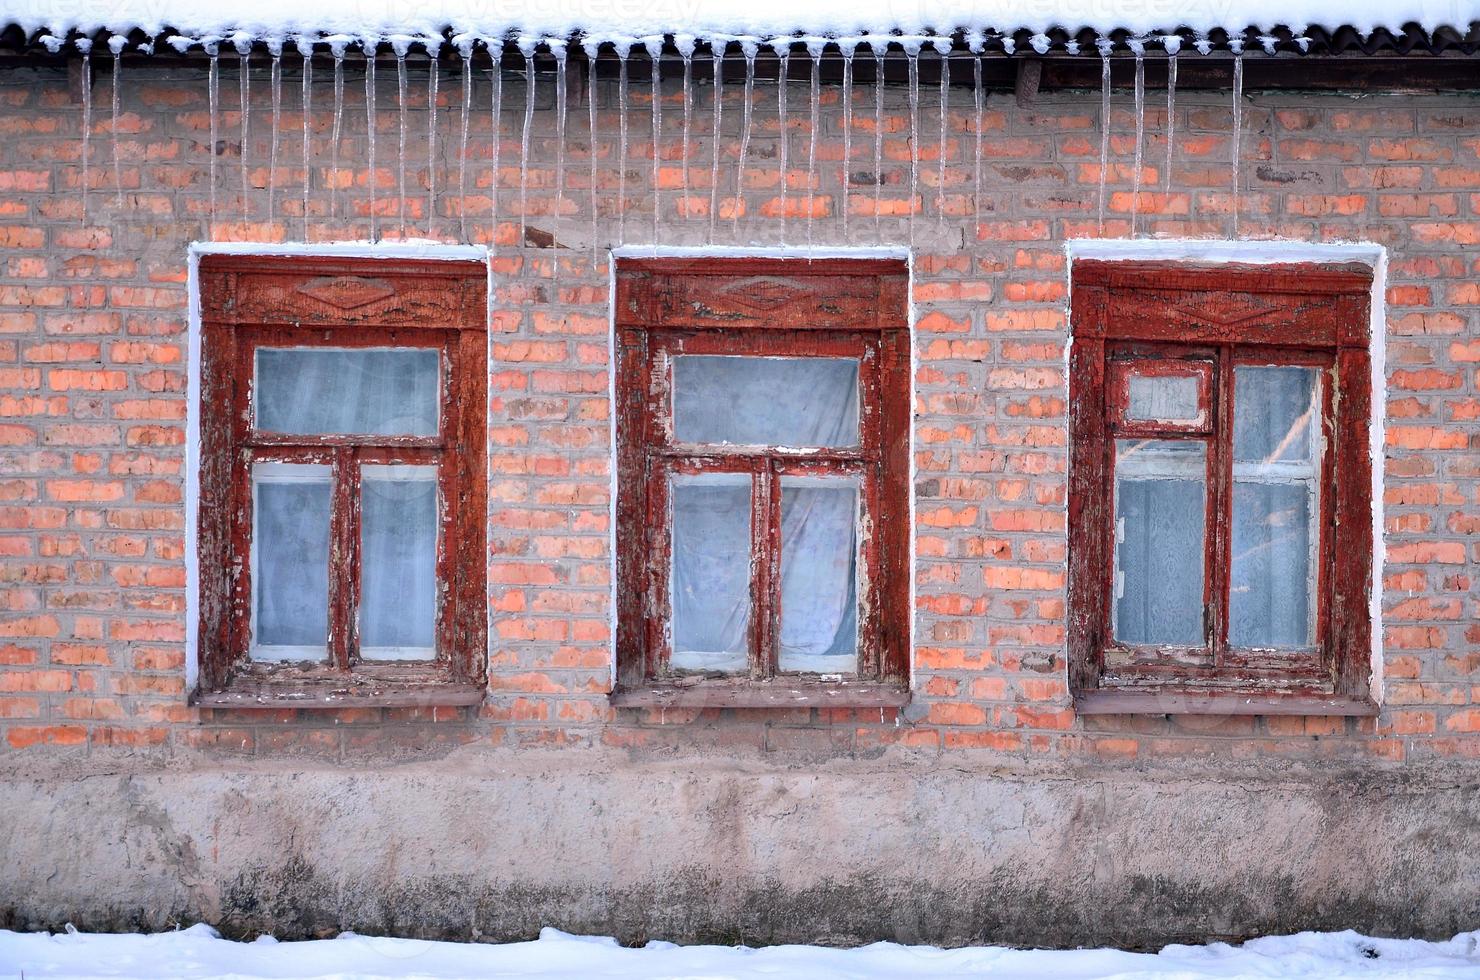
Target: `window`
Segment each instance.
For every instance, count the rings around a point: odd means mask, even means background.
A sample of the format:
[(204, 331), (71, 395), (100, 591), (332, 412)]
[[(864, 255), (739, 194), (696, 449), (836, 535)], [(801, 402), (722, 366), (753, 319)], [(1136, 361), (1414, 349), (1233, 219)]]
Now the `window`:
[(1162, 712), (1374, 714), (1370, 695), (1372, 538), (1368, 327), (1370, 272), (1364, 268), (1284, 267), (1191, 268), (1126, 262), (1080, 261), (1074, 265), (1071, 356), (1070, 671), (1078, 708), (1085, 712)]
[(618, 686), (613, 703), (742, 706), (822, 704), (897, 705), (907, 700), (907, 623), (909, 351), (904, 265), (893, 261), (625, 261), (618, 266)]
[(482, 700), (481, 662), (485, 646), (485, 507), (486, 269), (477, 263), (207, 256), (201, 263), (202, 355), (199, 531), (201, 688), (196, 701), (207, 706), (351, 704), (469, 704)]

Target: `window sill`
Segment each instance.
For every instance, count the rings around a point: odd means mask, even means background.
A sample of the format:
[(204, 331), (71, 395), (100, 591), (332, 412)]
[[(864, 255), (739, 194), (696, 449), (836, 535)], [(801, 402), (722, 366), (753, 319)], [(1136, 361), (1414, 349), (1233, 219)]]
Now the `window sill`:
[(1374, 717), (1380, 713), (1380, 706), (1372, 701), (1332, 695), (1298, 694), (1263, 694), (1235, 691), (1184, 691), (1111, 689), (1078, 693), (1074, 699), (1074, 710), (1081, 715), (1140, 714), (1261, 715)]
[(689, 684), (655, 683), (638, 687), (617, 689), (610, 696), (611, 706), (618, 708), (773, 708), (780, 709), (804, 707), (873, 708), (901, 708), (910, 702), (911, 692), (905, 687), (892, 683), (852, 681), (826, 681), (798, 678), (781, 678), (770, 681), (749, 681), (707, 680)]
[(193, 694), (191, 704), (200, 708), (250, 710), (311, 709), (338, 709), (360, 707), (458, 707), (482, 704), (486, 687), (457, 676), (442, 666), (360, 666), (347, 673), (294, 665), (256, 665), (231, 678), (222, 688)]

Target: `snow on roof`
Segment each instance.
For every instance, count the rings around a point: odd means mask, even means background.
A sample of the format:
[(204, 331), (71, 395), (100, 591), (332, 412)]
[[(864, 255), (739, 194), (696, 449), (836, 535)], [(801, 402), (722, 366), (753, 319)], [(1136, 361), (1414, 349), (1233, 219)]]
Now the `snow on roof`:
[(28, 36), (143, 32), (152, 36), (168, 31), (190, 39), (267, 40), (298, 37), (389, 40), (448, 36), (485, 39), (513, 36), (618, 41), (653, 35), (688, 35), (707, 40), (901, 33), (909, 35), (998, 34), (1090, 31), (1102, 36), (1117, 32), (1150, 36), (1181, 30), (1200, 37), (1221, 29), (1235, 35), (1285, 28), (1297, 35), (1309, 29), (1353, 28), (1363, 36), (1382, 29), (1397, 33), (1415, 26), (1427, 34), (1446, 28), (1464, 33), (1480, 16), (1480, 0), (1139, 0), (314, 0), (256, 0), (250, 3), (201, 0), (0, 0), (0, 19), (21, 27)]

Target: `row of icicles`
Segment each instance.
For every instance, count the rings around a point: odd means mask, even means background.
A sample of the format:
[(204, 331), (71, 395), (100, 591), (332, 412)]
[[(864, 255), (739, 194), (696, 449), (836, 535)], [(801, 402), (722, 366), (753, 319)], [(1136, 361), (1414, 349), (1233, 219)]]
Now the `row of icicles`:
[[(939, 141), (941, 168), (945, 166), (952, 75), (950, 38), (881, 36), (861, 40), (876, 63), (873, 103), (874, 226), (884, 244), (879, 204), (883, 155), (885, 64), (892, 44), (902, 48), (907, 62), (910, 138), (909, 244), (914, 244), (921, 152), (919, 65), (924, 48), (932, 47), (940, 58)], [(554, 59), (556, 108), (553, 237), (558, 242), (564, 187), (568, 44), (561, 40), (523, 36), (518, 41), (526, 89), (520, 135), (519, 200), (520, 242), (526, 242), (528, 171), (537, 90), (536, 51), (543, 46)], [(435, 238), (436, 200), (437, 105), (442, 38), (393, 37), (399, 98), (398, 161), (399, 236), (406, 238), (407, 84), (407, 59), (413, 44), (423, 44), (430, 59), (426, 134), (428, 235)], [(359, 41), (343, 36), (327, 39), (333, 59), (334, 104), (330, 140), (330, 217), (337, 217), (345, 57), (351, 42), (363, 45), (368, 168), (373, 174), (376, 163), (376, 38)], [(843, 161), (851, 161), (854, 117), (853, 64), (859, 48), (819, 38), (803, 40), (810, 63), (810, 133), (819, 132), (820, 69), (826, 46), (834, 45), (841, 59)], [(656, 65), (663, 55), (664, 38), (618, 44), (618, 156), (617, 244), (627, 242), (625, 214), (628, 142), (628, 57), (639, 43)], [(182, 53), (200, 43), (208, 57), (210, 219), (216, 218), (220, 93), (220, 38), (197, 41), (176, 37), (169, 41)], [(459, 56), (461, 92), (457, 195), (465, 200), (468, 176), (468, 138), (472, 108), (474, 39), (462, 35), (453, 40)], [(309, 177), (313, 162), (309, 121), (315, 41), (305, 37), (294, 44), (301, 61), (303, 237), (309, 238)], [(1145, 131), (1145, 46), (1133, 41), (1135, 124), (1131, 232), (1138, 235)], [(241, 152), (242, 221), (249, 221), (249, 141), (252, 38), (237, 34)], [(269, 40), (271, 111), (266, 211), (274, 215), (282, 101), (283, 40)], [(1111, 107), (1111, 44), (1101, 41), (1101, 109), (1097, 227), (1104, 233)], [(737, 42), (744, 59), (744, 96), (739, 151), (733, 163), (737, 193), (749, 152), (759, 39), (742, 39)], [(1233, 75), (1230, 233), (1237, 238), (1243, 65), (1241, 44), (1233, 41)], [(981, 221), (985, 97), (980, 46), (972, 45), (975, 219)], [(675, 44), (682, 62), (683, 93), (681, 184), (686, 199), (690, 191), (689, 151), (693, 112), (694, 38), (678, 37)], [(111, 55), (112, 168), (118, 202), (123, 200), (122, 166), (117, 147), (124, 37), (115, 35), (107, 44)], [(717, 243), (723, 101), (713, 98), (707, 242)], [(83, 214), (86, 221), (91, 118), (92, 44), (87, 38), (73, 41), (82, 54), (83, 145), (81, 151)], [(1165, 185), (1169, 190), (1175, 137), (1178, 37), (1160, 38), (1167, 51), (1167, 113)], [(491, 132), (502, 134), (504, 46), (496, 41), (483, 47), (492, 62)], [(659, 186), (659, 143), (662, 126), (661, 71), (651, 72), (652, 175), (654, 194)], [(772, 48), (779, 63), (776, 104), (780, 132), (787, 133), (790, 45), (777, 40)], [(787, 241), (788, 139), (778, 143), (781, 242)], [(808, 140), (805, 245), (813, 245), (813, 195), (817, 139)], [(490, 224), (497, 224), (501, 139), (491, 143)], [(597, 244), (597, 154), (590, 153), (591, 246)], [(716, 94), (724, 83), (724, 44), (714, 48), (712, 76)], [(374, 179), (369, 181), (371, 239), (381, 238)], [(946, 180), (937, 180), (939, 221), (945, 222)], [(467, 209), (458, 207), (460, 240), (470, 242)], [(587, 96), (592, 141), (598, 135), (596, 100)], [(661, 216), (654, 206), (652, 244), (659, 242)], [(849, 208), (840, 208), (843, 241), (848, 241)], [(738, 236), (742, 208), (736, 206), (728, 219)], [(599, 43), (582, 44), (594, 65)]]

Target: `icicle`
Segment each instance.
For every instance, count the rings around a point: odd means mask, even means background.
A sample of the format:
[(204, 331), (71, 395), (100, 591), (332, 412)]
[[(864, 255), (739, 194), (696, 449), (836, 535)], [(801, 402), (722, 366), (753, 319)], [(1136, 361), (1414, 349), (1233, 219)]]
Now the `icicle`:
[(883, 166), (885, 67), (889, 41), (886, 37), (870, 38), (869, 43), (875, 58), (876, 75), (875, 82), (874, 151), (874, 220), (876, 236), (882, 240), (881, 221), (883, 173)]
[(661, 160), (661, 60), (664, 40), (662, 36), (645, 38), (644, 45), (650, 61), (650, 85), (652, 141), (651, 179), (653, 202), (653, 226), (652, 245), (655, 256), (659, 239), (661, 215), (660, 170)]
[(752, 130), (753, 100), (755, 77), (755, 62), (758, 51), (758, 44), (755, 40), (747, 38), (740, 41), (746, 64), (746, 72), (743, 97), (741, 142), (736, 167), (736, 202), (733, 214), (733, 228), (738, 237), (740, 214), (743, 209), (744, 191), (744, 176)]
[(779, 241), (784, 246), (787, 242), (789, 171), (789, 151), (790, 137), (788, 125), (787, 80), (791, 52), (789, 39), (780, 39), (771, 42), (778, 61), (777, 101), (778, 119), (778, 169), (780, 180), (780, 224)]
[(270, 128), (269, 163), (267, 182), (268, 197), (267, 218), (270, 223), (275, 217), (275, 196), (278, 150), (280, 135), (281, 103), (281, 71), (282, 43), (281, 39), (270, 39), (267, 44), (271, 58), (270, 85), (272, 109)]
[(239, 76), (239, 107), (240, 149), (239, 160), (241, 187), (241, 216), (244, 224), (249, 218), (250, 184), (249, 180), (250, 116), (250, 59), (252, 44), (250, 37), (245, 37), (239, 33), (234, 42), (238, 54)]
[(398, 237), (405, 239), (407, 232), (406, 207), (407, 195), (406, 191), (407, 119), (407, 72), (406, 59), (409, 48), (407, 41), (401, 38), (392, 38), (392, 44), (396, 58), (398, 97), (398, 144), (397, 163)]
[(470, 64), (473, 48), (472, 37), (460, 34), (455, 40), (460, 59), (461, 79), (458, 166), (458, 183), (457, 192), (459, 223), (459, 240), (465, 243), (470, 242), (466, 209), (466, 188), (467, 160), (469, 148), (470, 120), (473, 75)]
[(938, 181), (937, 196), (937, 208), (938, 228), (944, 232), (946, 205), (946, 165), (947, 157), (951, 38), (936, 38), (933, 44), (939, 56), (940, 64), (940, 118), (937, 177)]
[(904, 44), (907, 59), (908, 79), (910, 166), (908, 208), (908, 242), (913, 247), (915, 239), (915, 201), (920, 174), (919, 75), (919, 55), (921, 48), (920, 41), (907, 40)]
[[(303, 176), (302, 181), (302, 205), (303, 241), (308, 241), (311, 162), (311, 89), (313, 41), (300, 35), (294, 43), (302, 59), (301, 91), (302, 115), (301, 131)], [(215, 92), (217, 72), (217, 65), (214, 51), (211, 55), (211, 67), (212, 183), (212, 216), (215, 208), (214, 196), (215, 180), (214, 172), (215, 150)]]
[(118, 129), (120, 120), (121, 88), (121, 54), (126, 44), (126, 37), (115, 35), (109, 39), (108, 45), (112, 55), (111, 121), (110, 132), (112, 161), (117, 205), (123, 205), (121, 162), (119, 151)]
[[(545, 41), (556, 61), (556, 131), (554, 191), (555, 195), (554, 211), (551, 220), (551, 233), (555, 248), (559, 248), (559, 235), (561, 215), (563, 208), (565, 139), (567, 107), (567, 73), (568, 45), (563, 39), (549, 38)], [(558, 279), (559, 265), (559, 252), (552, 252), (552, 278)]]
[(379, 37), (366, 37), (360, 42), (365, 60), (365, 103), (367, 146), (367, 160), (370, 236), (371, 241), (380, 241), (378, 214), (378, 181), (376, 143), (377, 114), (376, 101), (376, 62), (379, 44)]
[[(88, 197), (90, 184), (89, 163), (90, 136), (92, 125), (92, 84), (91, 41), (87, 39), (79, 39), (76, 43), (82, 54), (82, 134), (81, 149), (81, 202), (83, 223), (88, 221)], [(212, 158), (214, 161), (214, 148)]]
[(343, 113), (344, 76), (343, 72), (344, 50), (344, 43), (331, 40), (331, 51), (334, 60), (333, 71), (333, 95), (334, 101), (331, 134), (330, 156), (331, 160), (331, 188), (329, 213), (332, 218), (338, 217), (338, 208), (340, 173), (339, 160)]
[(728, 42), (711, 40), (710, 44), (712, 71), (712, 113), (710, 195), (709, 200), (709, 229), (707, 242), (713, 244), (715, 240), (718, 211), (718, 194), (720, 179), (721, 130), (723, 113), (723, 64)]
[(485, 38), (485, 44), (491, 60), (490, 129), (491, 150), (490, 169), (490, 241), (497, 243), (498, 200), (500, 181), (500, 154), (502, 138), (502, 129), (501, 125), (503, 80), (501, 64), (502, 50), (502, 39), (498, 37)]
[(1163, 183), (1165, 193), (1171, 193), (1171, 176), (1174, 158), (1175, 140), (1175, 95), (1177, 84), (1178, 62), (1177, 50), (1171, 45), (1171, 38), (1166, 39), (1168, 56), (1167, 65), (1168, 76), (1166, 102), (1166, 139), (1164, 177)]
[(618, 96), (619, 134), (618, 155), (618, 225), (617, 238), (618, 244), (625, 242), (626, 170), (628, 143), (628, 59), (632, 45), (632, 41), (624, 40), (614, 44), (619, 61)]
[(1236, 42), (1229, 42), (1234, 54), (1233, 77), (1233, 113), (1231, 167), (1232, 175), (1231, 192), (1231, 210), (1232, 238), (1237, 239), (1239, 235), (1240, 185), (1240, 167), (1242, 124), (1242, 98), (1243, 80), (1242, 43)]
[(1134, 93), (1135, 133), (1131, 210), (1131, 236), (1136, 237), (1138, 230), (1142, 177), (1145, 122), (1145, 99), (1144, 50), (1138, 42), (1133, 42), (1133, 50), (1135, 57)]
[(1097, 208), (1097, 235), (1104, 237), (1107, 174), (1109, 157), (1111, 112), (1111, 65), (1110, 58), (1111, 42), (1103, 38), (1097, 41), (1101, 58), (1101, 82), (1100, 145)]
[(590, 244), (592, 251), (593, 268), (599, 263), (600, 254), (599, 241), (599, 220), (597, 179), (598, 141), (598, 121), (596, 95), (596, 66), (599, 53), (599, 42), (588, 38), (581, 43), (587, 59), (587, 89), (586, 93), (588, 114), (589, 202), (591, 229)]
[[(967, 43), (973, 59), (974, 139), (973, 204), (975, 224), (979, 226), (982, 220), (983, 185), (982, 181), (985, 107), (983, 71), (983, 56), (984, 38), (981, 32), (974, 32)], [(975, 226), (973, 236), (977, 235)]]
[(695, 48), (695, 38), (691, 35), (681, 34), (675, 36), (674, 42), (682, 61), (682, 153), (680, 158), (682, 201), (681, 214), (686, 214), (689, 191), (689, 162), (693, 100), (692, 91), (692, 60)]
[(808, 147), (806, 215), (806, 244), (810, 254), (813, 243), (816, 170), (816, 147), (821, 138), (820, 129), (820, 64), (825, 42), (820, 39), (809, 39), (807, 43), (808, 52), (811, 58), (811, 66), (809, 86), (809, 107), (810, 113)]
[(842, 75), (842, 102), (843, 160), (839, 198), (840, 204), (843, 242), (848, 243), (849, 197), (851, 182), (851, 159), (853, 104), (853, 61), (856, 51), (857, 40), (849, 38), (839, 40), (839, 46), (843, 62)]
[(528, 35), (521, 35), (518, 40), (518, 47), (524, 60), (526, 80), (526, 98), (521, 143), (519, 201), (520, 213), (520, 247), (528, 243), (528, 210), (527, 199), (528, 177), (536, 88), (536, 76), (533, 56), (539, 40)]
[(427, 161), (428, 162), (426, 231), (428, 236), (435, 238), (438, 212), (436, 189), (437, 137), (437, 110), (442, 40), (439, 36), (433, 35), (425, 38), (424, 43), (429, 60)]

